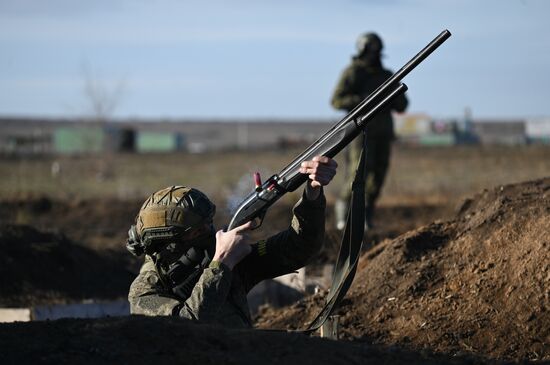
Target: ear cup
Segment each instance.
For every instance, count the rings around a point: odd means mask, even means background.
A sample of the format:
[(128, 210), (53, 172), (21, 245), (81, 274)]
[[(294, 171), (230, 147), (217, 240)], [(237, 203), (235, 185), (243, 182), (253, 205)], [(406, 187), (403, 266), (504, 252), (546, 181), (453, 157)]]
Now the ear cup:
[(131, 226), (128, 232), (128, 238), (127, 240), (126, 247), (133, 255), (138, 256), (142, 255), (144, 252), (144, 247), (141, 241), (135, 225), (131, 225)]

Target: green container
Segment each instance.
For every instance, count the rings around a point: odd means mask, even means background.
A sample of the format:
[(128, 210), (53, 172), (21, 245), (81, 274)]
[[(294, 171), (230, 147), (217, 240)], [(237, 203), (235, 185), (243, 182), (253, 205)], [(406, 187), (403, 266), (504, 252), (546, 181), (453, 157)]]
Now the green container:
[(91, 153), (89, 152), (97, 153), (102, 151), (104, 143), (104, 134), (102, 128), (98, 127), (86, 127), (65, 127), (59, 128), (54, 131), (54, 150), (59, 153)]
[(142, 152), (168, 152), (175, 151), (180, 149), (180, 139), (178, 133), (156, 132), (139, 132), (136, 140), (137, 151)]
[(453, 145), (455, 142), (454, 134), (450, 133), (446, 133), (442, 134), (428, 134), (420, 136), (419, 141), (418, 141), (420, 145), (435, 146), (446, 146)]

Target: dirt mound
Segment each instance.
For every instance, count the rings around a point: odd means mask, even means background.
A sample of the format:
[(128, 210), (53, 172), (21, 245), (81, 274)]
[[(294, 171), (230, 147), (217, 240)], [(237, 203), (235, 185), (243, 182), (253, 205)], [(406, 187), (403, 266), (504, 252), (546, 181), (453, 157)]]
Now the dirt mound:
[(58, 364), (62, 363), (75, 364), (254, 364), (366, 364), (467, 364), (471, 359), (461, 357), (449, 358), (426, 353), (417, 353), (392, 348), (333, 341), (296, 334), (280, 332), (251, 330), (237, 330), (195, 323), (183, 319), (171, 317), (127, 317), (95, 320), (82, 320), (70, 319), (42, 322), (0, 324), (0, 363), (5, 364)]
[[(469, 353), (505, 360), (550, 360), (550, 234), (550, 177), (530, 182), (499, 187), (490, 191), (485, 191), (465, 201), (454, 220), (436, 222), (405, 234), (391, 241), (387, 240), (367, 252), (362, 258), (352, 289), (337, 312), (340, 316), (342, 337), (352, 340), (403, 346), (410, 349), (429, 349), (446, 354)], [(267, 310), (258, 319), (259, 328), (292, 328), (311, 319), (317, 312), (322, 301), (320, 297), (313, 297), (281, 311)]]
[(64, 200), (54, 199), (44, 196), (26, 196), (8, 200), (3, 200), (0, 205), (0, 220), (4, 223), (29, 225), (41, 230), (54, 230), (62, 233), (76, 243), (95, 249), (102, 249), (107, 248), (123, 250), (129, 227), (133, 222), (142, 202), (137, 200), (133, 201), (125, 201), (107, 198), (93, 199), (70, 199)]
[(89, 298), (106, 299), (125, 297), (134, 275), (125, 267), (125, 258), (118, 253), (105, 250), (100, 253), (75, 244), (62, 235), (42, 232), (26, 225), (2, 225), (0, 229), (0, 295), (0, 307), (13, 307), (76, 301)]

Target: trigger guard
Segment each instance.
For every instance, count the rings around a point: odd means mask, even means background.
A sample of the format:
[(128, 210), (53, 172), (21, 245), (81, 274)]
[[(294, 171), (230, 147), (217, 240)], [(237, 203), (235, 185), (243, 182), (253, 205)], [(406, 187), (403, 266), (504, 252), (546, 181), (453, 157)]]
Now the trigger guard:
[(259, 220), (259, 224), (254, 226), (251, 230), (255, 230), (259, 228), (260, 228), (263, 223), (266, 213), (266, 211), (264, 211), (256, 218), (255, 219)]

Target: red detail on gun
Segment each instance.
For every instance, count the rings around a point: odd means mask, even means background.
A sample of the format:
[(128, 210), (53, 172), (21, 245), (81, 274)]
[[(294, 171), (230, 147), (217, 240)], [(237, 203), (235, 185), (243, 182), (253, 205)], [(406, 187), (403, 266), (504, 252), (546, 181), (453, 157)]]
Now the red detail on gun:
[(262, 191), (262, 186), (260, 174), (259, 172), (256, 172), (252, 175), (254, 175), (255, 187), (255, 191), (258, 192)]

